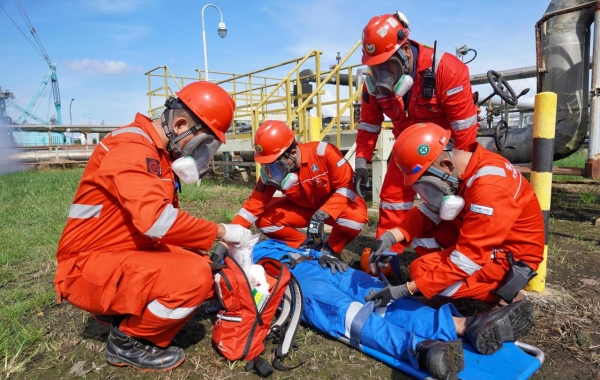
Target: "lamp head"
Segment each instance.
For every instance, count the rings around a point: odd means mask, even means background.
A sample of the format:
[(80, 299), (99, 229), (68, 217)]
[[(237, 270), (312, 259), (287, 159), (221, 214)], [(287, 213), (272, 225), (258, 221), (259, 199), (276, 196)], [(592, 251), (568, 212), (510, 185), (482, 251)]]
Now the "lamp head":
[(219, 37), (224, 38), (226, 37), (227, 33), (227, 31), (226, 26), (224, 22), (219, 22), (218, 29), (218, 31)]

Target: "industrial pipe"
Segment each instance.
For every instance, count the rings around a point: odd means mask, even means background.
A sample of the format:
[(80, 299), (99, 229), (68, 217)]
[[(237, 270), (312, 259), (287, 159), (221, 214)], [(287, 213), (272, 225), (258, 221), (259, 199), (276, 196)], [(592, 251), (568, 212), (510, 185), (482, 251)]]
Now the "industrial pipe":
[[(566, 157), (578, 150), (584, 142), (588, 129), (589, 85), (590, 27), (594, 19), (594, 7), (589, 6), (590, 1), (578, 0), (553, 0), (548, 7), (545, 15), (538, 24), (546, 23), (545, 33), (540, 44), (540, 53), (543, 59), (537, 60), (542, 90), (557, 93), (557, 120), (554, 147), (554, 160)], [(499, 153), (514, 163), (531, 163), (532, 149), (532, 127), (510, 128), (506, 146), (515, 146), (517, 149), (506, 149)], [(477, 140), (488, 149), (497, 151), (493, 138), (481, 137)], [(545, 62), (545, 67), (540, 67), (540, 62)]]

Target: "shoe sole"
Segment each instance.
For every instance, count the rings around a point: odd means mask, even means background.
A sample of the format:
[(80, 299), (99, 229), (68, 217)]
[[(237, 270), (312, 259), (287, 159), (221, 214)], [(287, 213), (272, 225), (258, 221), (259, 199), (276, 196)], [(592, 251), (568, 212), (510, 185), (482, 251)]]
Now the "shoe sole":
[[(444, 356), (443, 364), (440, 366), (433, 365), (428, 368), (429, 372), (437, 379), (444, 380), (458, 380), (458, 373), (464, 369), (464, 354), (462, 341), (458, 340), (448, 341), (444, 348), (443, 358)], [(427, 357), (427, 362), (431, 361), (429, 357)]]
[(514, 342), (529, 332), (533, 326), (535, 318), (533, 304), (527, 300), (523, 300), (504, 307), (511, 308), (509, 312), (495, 323), (490, 326), (484, 327), (483, 330), (476, 334), (477, 338), (475, 344), (476, 348), (479, 353), (487, 355), (492, 354), (501, 348), (503, 342)]
[(182, 364), (185, 360), (185, 355), (176, 363), (168, 367), (161, 368), (151, 367), (141, 367), (130, 362), (124, 360), (112, 354), (105, 352), (105, 358), (108, 363), (114, 366), (120, 367), (129, 366), (138, 370), (142, 372), (162, 372), (171, 370), (177, 367)]

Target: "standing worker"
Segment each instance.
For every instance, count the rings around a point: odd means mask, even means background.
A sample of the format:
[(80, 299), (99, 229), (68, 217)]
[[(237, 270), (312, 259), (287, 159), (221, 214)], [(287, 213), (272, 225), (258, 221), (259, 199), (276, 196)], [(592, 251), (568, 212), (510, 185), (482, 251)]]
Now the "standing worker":
[(69, 216), (58, 246), (57, 257), (58, 265), (54, 282), (59, 301), (66, 299), (73, 305), (90, 313), (98, 320), (111, 323), (105, 351), (106, 361), (115, 366), (130, 366), (143, 371), (161, 371), (173, 369), (186, 359), (183, 349), (168, 345), (202, 302), (211, 295), (214, 284), (209, 258), (200, 252), (208, 250), (217, 238), (233, 246), (244, 244), (252, 237), (250, 231), (238, 225), (217, 224), (191, 215), (179, 209), (177, 192), (180, 179), (187, 183), (193, 183), (208, 172), (209, 162), (225, 138), (224, 132), (231, 126), (235, 105), (227, 91), (212, 83), (202, 81), (189, 84), (177, 92), (178, 98), (170, 97), (159, 120), (153, 121), (138, 113), (133, 123), (115, 130), (100, 141), (89, 160), (69, 211)]
[[(282, 121), (267, 120), (257, 129), (254, 142), (255, 146), (255, 159), (261, 166), (261, 180), (257, 182), (254, 190), (232, 222), (249, 228), (254, 223), (265, 236), (285, 242), (290, 247), (322, 248), (328, 255), (322, 255), (320, 259), (322, 266), (328, 265), (333, 269), (345, 269), (345, 265), (335, 255), (341, 254), (344, 247), (358, 235), (368, 220), (366, 203), (355, 192), (352, 169), (337, 147), (325, 142), (312, 142), (300, 144), (296, 142), (294, 132)], [(328, 240), (324, 239), (323, 229), (325, 224), (334, 226)], [(272, 199), (276, 190), (281, 190), (285, 196)], [(296, 228), (307, 228), (307, 235), (302, 234)]]
[(386, 232), (375, 242), (371, 262), (375, 263), (387, 259), (382, 254), (394, 243), (411, 243), (419, 257), (410, 264), (409, 271), (412, 281), (404, 285), (388, 288), (380, 294), (372, 295), (371, 299), (394, 300), (420, 291), (427, 299), (435, 296), (476, 299), (488, 303), (493, 307), (506, 305), (522, 298), (521, 291), (533, 276), (543, 258), (544, 244), (544, 223), (541, 208), (532, 186), (508, 160), (476, 143), (464, 150), (452, 147), (449, 131), (432, 123), (420, 123), (409, 127), (399, 136), (393, 147), (393, 162), (404, 174), (404, 186), (412, 186), (424, 201), (423, 205), (410, 209), (402, 223)]
[[(478, 111), (473, 100), (468, 67), (451, 54), (442, 52), (409, 39), (409, 24), (404, 14), (398, 12), (372, 18), (363, 30), (362, 39), (362, 63), (368, 66), (369, 72), (363, 86), (361, 116), (356, 142), (355, 177), (355, 187), (359, 180), (365, 185), (370, 178), (365, 164), (371, 161), (373, 153), (385, 116), (391, 119), (395, 139), (407, 127), (417, 122), (433, 122), (451, 131), (457, 149), (465, 149), (475, 141), (478, 127)], [(379, 221), (376, 238), (397, 225), (404, 219), (405, 212), (412, 209), (415, 193), (411, 188), (403, 185), (403, 173), (390, 161), (380, 194)], [(391, 251), (402, 252), (403, 246), (395, 245)]]

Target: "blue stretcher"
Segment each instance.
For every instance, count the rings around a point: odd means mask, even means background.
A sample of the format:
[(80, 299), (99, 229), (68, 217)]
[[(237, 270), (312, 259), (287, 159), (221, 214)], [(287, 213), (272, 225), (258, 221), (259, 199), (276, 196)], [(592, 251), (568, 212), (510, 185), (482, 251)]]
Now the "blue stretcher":
[[(426, 369), (418, 369), (412, 352), (421, 337), (443, 340), (456, 339), (455, 331), (452, 323), (452, 335), (448, 331), (448, 318), (457, 313), (452, 306), (446, 305), (438, 311), (424, 306), (414, 299), (401, 299), (387, 307), (384, 313), (379, 313), (362, 300), (370, 287), (381, 288), (385, 286), (380, 280), (350, 268), (343, 275), (330, 273), (329, 268), (323, 269), (313, 260), (301, 262), (292, 272), (299, 283), (304, 295), (302, 321), (311, 327), (362, 352), (418, 379), (432, 379)], [(529, 379), (544, 362), (544, 353), (537, 347), (520, 342), (504, 343), (502, 349), (491, 355), (482, 355), (476, 352), (471, 345), (463, 341), (465, 369), (459, 373), (459, 379)], [(297, 258), (304, 256), (320, 257), (320, 252), (312, 250), (295, 250), (276, 240), (266, 240), (256, 245), (253, 253), (255, 262), (264, 257), (270, 257), (284, 261), (290, 256)], [(365, 304), (356, 314), (359, 321), (358, 331), (352, 331), (357, 323), (352, 321), (350, 329), (346, 316), (346, 326), (335, 313), (331, 314), (331, 308), (343, 309), (342, 304), (323, 305), (323, 291), (330, 292), (340, 291), (339, 295), (350, 298), (348, 309)], [(400, 332), (405, 323), (412, 328), (413, 333)], [(331, 299), (340, 299), (332, 294), (328, 294)], [(399, 357), (390, 354), (394, 352), (400, 352)], [(378, 331), (382, 331), (380, 337), (376, 336)], [(409, 313), (414, 311), (416, 319)], [(422, 321), (430, 321), (429, 326)]]

